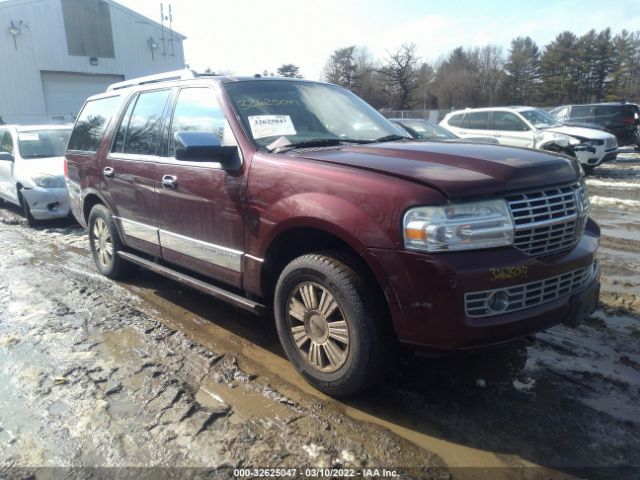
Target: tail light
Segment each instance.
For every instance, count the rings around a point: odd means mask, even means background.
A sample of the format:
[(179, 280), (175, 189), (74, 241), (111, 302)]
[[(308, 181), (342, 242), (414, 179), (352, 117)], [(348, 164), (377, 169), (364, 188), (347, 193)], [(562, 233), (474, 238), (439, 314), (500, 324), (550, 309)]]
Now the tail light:
[(67, 163), (68, 161), (65, 157), (64, 164), (64, 175), (67, 180), (69, 178), (68, 173), (68, 165)]
[(632, 115), (631, 117), (624, 117), (620, 119), (621, 122), (625, 124), (633, 125), (635, 123), (635, 119)]

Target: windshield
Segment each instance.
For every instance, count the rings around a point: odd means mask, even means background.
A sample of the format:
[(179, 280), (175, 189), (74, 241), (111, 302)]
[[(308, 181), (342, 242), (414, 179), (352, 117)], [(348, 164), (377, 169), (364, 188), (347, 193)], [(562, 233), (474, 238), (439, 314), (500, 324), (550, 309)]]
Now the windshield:
[(424, 120), (407, 120), (403, 119), (396, 122), (406, 128), (413, 137), (417, 139), (437, 141), (441, 140), (456, 139), (459, 137), (444, 128)]
[(547, 113), (542, 110), (538, 109), (532, 109), (528, 110), (522, 110), (518, 112), (530, 123), (537, 128), (543, 128), (556, 127), (562, 125), (558, 123), (559, 122)]
[(339, 141), (368, 142), (395, 137), (409, 137), (405, 132), (385, 118), (357, 96), (346, 90), (332, 85), (292, 81), (256, 80), (224, 84), (249, 134), (258, 146), (273, 149), (270, 145), (296, 144)]
[(50, 130), (39, 130), (18, 132), (18, 138), (19, 150), (21, 158), (26, 159), (53, 157), (64, 156), (71, 131), (71, 129), (52, 129)]

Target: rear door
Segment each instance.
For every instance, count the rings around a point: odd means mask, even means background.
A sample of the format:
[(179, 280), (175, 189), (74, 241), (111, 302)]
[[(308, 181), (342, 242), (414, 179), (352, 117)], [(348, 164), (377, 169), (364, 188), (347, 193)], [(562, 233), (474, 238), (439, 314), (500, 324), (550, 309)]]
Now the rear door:
[(176, 132), (212, 132), (217, 135), (222, 145), (237, 147), (237, 143), (217, 98), (217, 91), (211, 86), (188, 86), (182, 88), (177, 95), (174, 112), (165, 129), (165, 139), (163, 143), (168, 148), (159, 161), (155, 179), (158, 191), (159, 232), (163, 258), (172, 263), (180, 265), (238, 287), (242, 286), (242, 265), (244, 245), (244, 198), (245, 178), (242, 171), (230, 173), (224, 170), (214, 157), (203, 162), (176, 160), (174, 140)]
[(164, 112), (173, 91), (166, 88), (157, 90), (141, 92), (132, 96), (120, 120), (110, 152), (101, 166), (101, 173), (103, 181), (102, 191), (123, 234), (125, 243), (134, 248), (158, 256), (160, 252), (158, 233), (158, 224), (156, 187), (158, 148)]
[[(16, 203), (17, 201), (17, 197), (15, 185), (13, 179), (13, 174), (15, 161), (3, 160), (0, 159), (0, 196), (4, 199)], [(11, 155), (15, 155), (15, 141), (11, 133), (8, 129), (0, 129), (0, 151)]]
[(487, 111), (472, 111), (467, 114), (468, 120), (468, 129), (465, 134), (466, 137), (487, 138), (495, 137), (496, 133), (492, 130), (491, 119), (491, 112)]
[(534, 133), (526, 123), (517, 115), (508, 111), (493, 111), (493, 125), (495, 138), (503, 145), (519, 147), (533, 147), (534, 141)]

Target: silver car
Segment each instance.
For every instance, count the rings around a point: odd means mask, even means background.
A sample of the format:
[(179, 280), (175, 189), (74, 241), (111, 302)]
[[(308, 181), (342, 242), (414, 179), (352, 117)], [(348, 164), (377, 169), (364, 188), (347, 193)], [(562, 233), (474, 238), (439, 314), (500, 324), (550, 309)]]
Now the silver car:
[(38, 220), (61, 218), (68, 216), (70, 209), (69, 200), (64, 173), (64, 156), (71, 130), (71, 125), (48, 125), (28, 126), (0, 125), (0, 203), (7, 201), (21, 207), (29, 224), (32, 225)]

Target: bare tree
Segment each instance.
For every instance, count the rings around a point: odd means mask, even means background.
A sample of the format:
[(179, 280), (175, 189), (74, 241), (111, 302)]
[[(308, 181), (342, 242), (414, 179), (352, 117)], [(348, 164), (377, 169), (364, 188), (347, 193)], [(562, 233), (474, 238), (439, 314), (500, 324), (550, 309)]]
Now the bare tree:
[(400, 109), (407, 109), (413, 107), (413, 92), (418, 86), (416, 65), (420, 58), (415, 54), (416, 47), (415, 43), (403, 44), (396, 52), (392, 54), (388, 52), (389, 56), (385, 63), (379, 72), (384, 78), (386, 87), (388, 93), (395, 102), (394, 107)]

